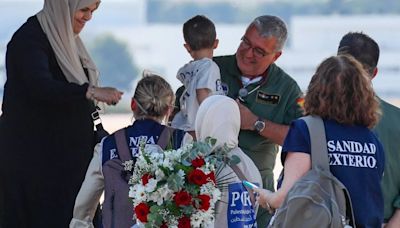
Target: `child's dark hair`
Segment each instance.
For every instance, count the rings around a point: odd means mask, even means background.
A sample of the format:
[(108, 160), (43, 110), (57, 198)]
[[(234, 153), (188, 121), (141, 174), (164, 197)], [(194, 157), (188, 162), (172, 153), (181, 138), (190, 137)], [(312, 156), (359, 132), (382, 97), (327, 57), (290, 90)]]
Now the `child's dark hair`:
[(212, 48), (216, 39), (216, 32), (214, 23), (206, 17), (202, 15), (197, 15), (184, 23), (183, 28), (183, 33), (185, 42), (189, 45), (191, 49), (195, 51), (207, 48)]

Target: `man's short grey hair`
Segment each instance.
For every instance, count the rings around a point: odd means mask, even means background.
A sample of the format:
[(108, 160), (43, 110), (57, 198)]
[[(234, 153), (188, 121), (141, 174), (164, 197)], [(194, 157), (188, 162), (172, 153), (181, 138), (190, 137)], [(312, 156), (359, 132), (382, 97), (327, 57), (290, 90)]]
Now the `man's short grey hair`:
[(287, 38), (287, 28), (285, 23), (283, 20), (276, 16), (267, 15), (263, 15), (256, 18), (252, 21), (248, 28), (255, 26), (256, 29), (261, 37), (267, 38), (270, 37), (275, 37), (277, 40), (277, 44), (275, 52), (276, 51), (280, 51), (282, 50)]

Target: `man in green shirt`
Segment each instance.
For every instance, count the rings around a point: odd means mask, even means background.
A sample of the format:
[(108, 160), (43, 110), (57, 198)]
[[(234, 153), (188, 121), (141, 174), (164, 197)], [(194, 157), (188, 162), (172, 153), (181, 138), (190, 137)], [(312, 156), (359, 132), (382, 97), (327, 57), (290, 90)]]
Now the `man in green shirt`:
[[(302, 115), (302, 109), (300, 105), (302, 98), (302, 93), (298, 85), (293, 79), (274, 63), (281, 56), (283, 47), (287, 37), (287, 29), (285, 23), (278, 17), (267, 15), (258, 17), (248, 26), (235, 55), (213, 57), (220, 69), (222, 85), (228, 96), (237, 99), (241, 114), (241, 129), (239, 137), (239, 147), (254, 161), (262, 176), (264, 188), (274, 191), (274, 180), (273, 171), (278, 150), (278, 146), (283, 144), (290, 122)], [(265, 210), (259, 210), (257, 217), (258, 227), (266, 227), (270, 217)]]
[[(384, 197), (384, 210), (385, 228), (400, 227), (400, 167), (399, 163), (400, 159), (400, 109), (379, 98), (380, 106), (382, 113), (382, 117), (374, 130), (381, 142), (385, 151), (385, 167), (384, 174), (381, 186)], [(338, 50), (338, 54), (349, 54), (356, 58), (364, 67), (371, 77), (371, 81), (377, 74), (378, 70), (377, 66), (379, 57), (379, 46), (374, 40), (365, 34), (356, 32), (354, 33), (350, 32), (341, 39)]]

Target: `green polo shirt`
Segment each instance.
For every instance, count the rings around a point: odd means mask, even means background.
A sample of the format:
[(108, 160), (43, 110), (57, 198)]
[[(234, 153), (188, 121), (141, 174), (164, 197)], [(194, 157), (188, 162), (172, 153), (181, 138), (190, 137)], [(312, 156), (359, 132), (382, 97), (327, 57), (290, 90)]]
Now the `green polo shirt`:
[[(246, 87), (250, 92), (260, 84), (262, 85), (252, 93), (248, 95), (244, 98), (244, 105), (248, 107), (254, 114), (258, 116), (279, 124), (289, 125), (291, 121), (302, 116), (302, 110), (297, 101), (302, 95), (301, 90), (296, 82), (280, 68), (276, 65), (272, 64), (267, 71), (267, 75), (266, 79)], [(241, 130), (239, 136), (239, 146), (255, 163), (262, 175), (264, 187), (274, 191), (274, 180), (273, 171), (275, 164), (276, 155), (279, 149), (278, 145), (260, 135), (256, 131), (246, 130)], [(241, 73), (238, 69), (235, 55), (225, 56), (213, 57), (220, 69), (223, 85), (228, 91), (228, 96), (237, 99), (239, 88), (242, 88), (241, 77)]]
[(400, 164), (399, 166), (400, 156), (400, 109), (380, 99), (380, 107), (383, 114), (379, 122), (373, 130), (376, 133), (384, 148), (385, 154), (385, 165), (384, 174), (382, 182), (382, 188), (384, 199), (384, 217), (385, 221), (391, 218), (395, 210), (400, 208)]

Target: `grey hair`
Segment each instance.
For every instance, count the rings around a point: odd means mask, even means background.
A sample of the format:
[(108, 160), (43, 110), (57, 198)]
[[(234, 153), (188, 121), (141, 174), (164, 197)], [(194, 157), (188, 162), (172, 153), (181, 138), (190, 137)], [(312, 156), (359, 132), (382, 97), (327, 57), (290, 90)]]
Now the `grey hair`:
[(288, 32), (287, 31), (287, 27), (284, 21), (280, 18), (276, 16), (267, 15), (263, 15), (258, 17), (254, 19), (248, 27), (247, 29), (248, 29), (253, 26), (255, 27), (261, 37), (267, 38), (271, 37), (275, 37), (277, 40), (277, 45), (275, 51), (281, 51), (287, 39)]

